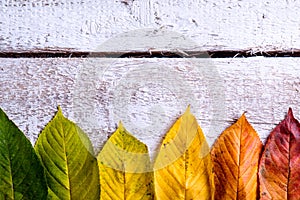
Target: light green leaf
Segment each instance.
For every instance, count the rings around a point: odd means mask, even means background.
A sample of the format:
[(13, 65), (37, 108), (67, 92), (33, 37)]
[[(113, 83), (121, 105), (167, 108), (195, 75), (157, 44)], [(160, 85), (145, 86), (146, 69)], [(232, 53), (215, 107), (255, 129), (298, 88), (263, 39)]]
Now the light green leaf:
[(153, 172), (150, 163), (150, 159), (146, 145), (142, 143), (125, 130), (121, 123), (120, 123), (118, 128), (105, 144), (98, 156), (98, 163), (100, 171), (101, 200), (147, 200), (153, 199)]
[(82, 199), (99, 199), (100, 194), (99, 177), (98, 165), (90, 142), (88, 138), (78, 126), (64, 117), (60, 108), (52, 120), (47, 125), (40, 135), (35, 145), (35, 149), (42, 162), (45, 170), (48, 186), (49, 199), (54, 199), (67, 200), (71, 199), (75, 200)]
[(45, 179), (44, 172), (43, 168), (29, 140), (25, 136), (12, 121), (10, 121), (2, 109), (0, 109), (0, 199), (12, 199), (16, 200), (21, 199), (37, 199), (41, 200), (47, 198), (47, 187)]

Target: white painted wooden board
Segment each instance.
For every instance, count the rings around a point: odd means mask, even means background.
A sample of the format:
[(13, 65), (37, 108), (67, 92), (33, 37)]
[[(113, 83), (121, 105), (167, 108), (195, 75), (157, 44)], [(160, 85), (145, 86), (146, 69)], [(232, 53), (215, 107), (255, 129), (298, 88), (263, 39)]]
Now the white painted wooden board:
[(55, 114), (57, 106), (61, 105), (64, 114), (70, 119), (78, 123), (89, 135), (97, 153), (109, 135), (114, 131), (119, 120), (122, 120), (126, 128), (135, 136), (148, 145), (152, 156), (163, 136), (173, 123), (184, 111), (189, 104), (204, 132), (210, 145), (224, 129), (233, 123), (246, 110), (246, 115), (263, 140), (270, 132), (285, 116), (289, 107), (293, 108), (296, 118), (300, 119), (300, 76), (300, 58), (274, 58), (255, 57), (244, 59), (102, 59), (91, 58), (81, 59), (54, 58), (42, 59), (0, 59), (0, 106), (34, 144), (38, 134)]
[(283, 50), (292, 51), (300, 48), (300, 23), (299, 19), (300, 13), (300, 2), (293, 0), (224, 0), (218, 1), (196, 0), (186, 0), (182, 1), (172, 0), (103, 0), (99, 1), (85, 0), (58, 0), (54, 1), (46, 0), (32, 0), (22, 1), (0, 0), (0, 51), (23, 51), (43, 49), (57, 50), (70, 49), (84, 51), (127, 51), (155, 49), (177, 49), (195, 51), (218, 50), (243, 50), (248, 49), (254, 52), (273, 50)]

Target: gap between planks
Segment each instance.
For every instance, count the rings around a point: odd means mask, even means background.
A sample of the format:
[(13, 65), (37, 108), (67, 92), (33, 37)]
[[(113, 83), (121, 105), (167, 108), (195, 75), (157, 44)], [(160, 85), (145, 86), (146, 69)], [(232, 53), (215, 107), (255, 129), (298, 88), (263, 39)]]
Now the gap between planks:
[(101, 58), (242, 58), (262, 56), (265, 57), (300, 57), (300, 50), (284, 51), (254, 51), (250, 49), (237, 51), (239, 50), (205, 51), (170, 51), (164, 50), (160, 51), (158, 50), (138, 51), (134, 51), (130, 52), (126, 51), (114, 52), (96, 52), (78, 51), (70, 50), (58, 49), (56, 50), (44, 50), (22, 51), (0, 51), (0, 58), (84, 58), (88, 57)]

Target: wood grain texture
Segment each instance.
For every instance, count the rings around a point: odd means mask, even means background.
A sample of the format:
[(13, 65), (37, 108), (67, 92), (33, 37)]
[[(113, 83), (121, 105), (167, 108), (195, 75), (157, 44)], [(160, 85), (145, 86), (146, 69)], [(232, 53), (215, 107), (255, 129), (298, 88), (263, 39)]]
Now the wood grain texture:
[(2, 0), (0, 4), (0, 51), (22, 51), (44, 49), (71, 49), (85, 51), (127, 51), (157, 49), (174, 49), (202, 51), (211, 50), (233, 50), (248, 49), (254, 52), (272, 50), (289, 50), (300, 49), (300, 41), (298, 17), (300, 13), (300, 2), (288, 0), (265, 1), (255, 0), (250, 2), (245, 0), (223, 0), (219, 1), (193, 0), (180, 1), (168, 0), (142, 0), (138, 1), (128, 0), (118, 0), (114, 1), (108, 0), (95, 1), (89, 0), (60, 0), (52, 1), (48, 0), (40, 1), (31, 0), (25, 1), (10, 1)]
[(116, 130), (116, 124), (121, 120), (128, 131), (148, 145), (151, 155), (156, 152), (162, 137), (179, 116), (183, 113), (189, 103), (192, 111), (195, 115), (210, 145), (224, 129), (230, 125), (245, 111), (248, 119), (263, 140), (284, 117), (289, 107), (293, 108), (295, 117), (300, 118), (299, 106), (300, 102), (299, 94), (300, 86), (300, 79), (299, 58), (272, 58), (255, 57), (244, 59), (98, 59), (63, 59), (59, 58), (51, 59), (0, 59), (0, 106), (34, 144), (38, 134), (54, 115), (60, 104), (66, 117), (78, 123), (89, 136), (97, 153), (102, 147), (108, 136)]

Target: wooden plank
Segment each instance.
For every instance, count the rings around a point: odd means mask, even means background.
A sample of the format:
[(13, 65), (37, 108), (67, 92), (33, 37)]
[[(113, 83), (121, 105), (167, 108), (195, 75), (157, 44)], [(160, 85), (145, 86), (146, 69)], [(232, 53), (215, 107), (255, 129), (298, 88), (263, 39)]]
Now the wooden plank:
[(248, 50), (254, 53), (261, 51), (292, 51), (300, 49), (299, 21), (300, 7), (300, 2), (287, 0), (266, 1), (256, 0), (250, 1), (242, 0), (202, 1), (194, 0), (177, 1), (171, 0), (143, 0), (139, 1), (127, 0), (112, 1), (108, 0), (95, 1), (89, 0), (60, 0), (52, 1), (48, 0), (38, 1), (34, 0), (22, 1), (16, 1), (2, 0), (0, 4), (0, 48), (1, 52), (16, 51), (62, 50), (119, 52), (128, 51), (146, 51), (156, 49), (178, 49), (185, 51), (232, 50)]
[(191, 110), (196, 116), (208, 140), (211, 145), (220, 133), (237, 119), (245, 110), (250, 122), (258, 132), (263, 141), (269, 133), (284, 117), (289, 107), (293, 108), (296, 118), (300, 118), (300, 98), (299, 58), (274, 58), (255, 57), (244, 59), (149, 59), (100, 59), (95, 58), (75, 59), (59, 58), (37, 59), (0, 59), (0, 106), (34, 144), (38, 134), (42, 129), (55, 114), (57, 106), (61, 105), (65, 115), (80, 125), (89, 134), (97, 153), (109, 135), (114, 131), (119, 120), (122, 120), (126, 128), (148, 145), (152, 154), (157, 147), (163, 136), (180, 114), (184, 112), (188, 104), (191, 104)]

